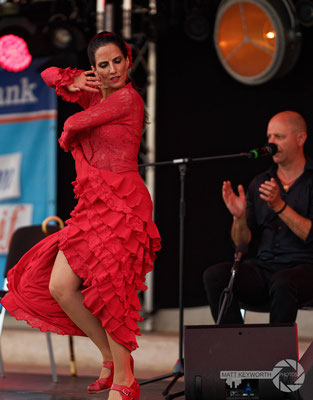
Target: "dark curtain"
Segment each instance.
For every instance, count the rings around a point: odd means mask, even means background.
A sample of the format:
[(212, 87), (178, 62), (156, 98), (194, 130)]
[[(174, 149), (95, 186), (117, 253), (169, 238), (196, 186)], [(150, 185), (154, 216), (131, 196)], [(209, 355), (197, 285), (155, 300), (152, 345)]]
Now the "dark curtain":
[[(265, 143), (268, 120), (276, 113), (285, 110), (294, 110), (302, 114), (308, 123), (309, 131), (309, 138), (306, 145), (307, 154), (313, 156), (313, 151), (311, 134), (313, 126), (313, 66), (312, 47), (313, 29), (305, 31), (300, 59), (293, 71), (286, 76), (259, 86), (246, 86), (232, 79), (224, 70), (218, 60), (213, 46), (212, 31), (208, 40), (201, 43), (190, 40), (186, 35), (182, 23), (176, 23), (158, 40), (157, 161), (186, 157), (193, 158), (246, 152)], [(187, 173), (186, 182), (186, 204), (184, 261), (184, 306), (198, 306), (207, 304), (202, 283), (202, 273), (207, 266), (223, 260), (233, 260), (234, 249), (229, 236), (232, 219), (222, 201), (221, 190), (223, 180), (231, 180), (235, 188), (240, 182), (246, 187), (254, 175), (271, 166), (271, 157), (258, 160), (236, 159), (221, 161), (211, 161), (192, 164)], [(156, 194), (156, 221), (163, 239), (163, 249), (159, 252), (155, 266), (155, 284), (154, 288), (155, 308), (177, 307), (178, 303), (179, 188), (179, 175), (177, 166), (157, 167)]]

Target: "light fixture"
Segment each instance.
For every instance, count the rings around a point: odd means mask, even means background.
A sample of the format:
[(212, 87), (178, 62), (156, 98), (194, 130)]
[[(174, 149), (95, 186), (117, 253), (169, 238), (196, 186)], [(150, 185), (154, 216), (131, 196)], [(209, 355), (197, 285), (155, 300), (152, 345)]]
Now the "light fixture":
[(284, 75), (292, 69), (298, 58), (301, 46), (301, 35), (294, 5), (290, 0), (222, 0), (217, 10), (214, 31), (214, 42), (218, 57), (226, 71), (235, 79), (246, 84), (255, 85), (264, 83), (274, 78)]
[(17, 72), (21, 71), (25, 69), (30, 65), (32, 58), (28, 50), (27, 43), (22, 38), (12, 34), (0, 36), (0, 65), (2, 68), (12, 72)]
[[(86, 36), (90, 37), (95, 33), (93, 25), (89, 20), (89, 13), (91, 6), (90, 2), (86, 0), (80, 0), (86, 5), (85, 10), (80, 13), (80, 9), (76, 6), (77, 1), (69, 1), (59, 2), (43, 0), (29, 1), (28, 0), (0, 3), (0, 37), (6, 35), (12, 34), (21, 38), (26, 42), (30, 53), (33, 58), (42, 57), (55, 57), (60, 56), (60, 60), (67, 58), (79, 57), (81, 52), (86, 50), (87, 44)], [(93, 17), (90, 17), (92, 22), (94, 22)]]
[(186, 18), (184, 25), (185, 31), (188, 37), (193, 40), (198, 41), (205, 41), (208, 37), (210, 32), (210, 28), (209, 23), (207, 17), (202, 14), (200, 8), (196, 7), (192, 9), (190, 14)]
[(296, 6), (297, 14), (301, 24), (307, 27), (309, 27), (313, 26), (313, 2), (309, 0), (301, 0), (296, 3)]
[(44, 34), (46, 34), (50, 42), (56, 51), (80, 51), (86, 48), (86, 44), (87, 45), (85, 36), (82, 30), (73, 22), (68, 19), (64, 16), (60, 19), (60, 15), (55, 15), (57, 16), (51, 18), (47, 26), (43, 30)]
[(60, 49), (65, 49), (69, 47), (72, 43), (73, 39), (73, 35), (69, 29), (63, 26), (57, 26), (52, 29), (50, 34), (51, 36), (51, 41), (53, 45)]

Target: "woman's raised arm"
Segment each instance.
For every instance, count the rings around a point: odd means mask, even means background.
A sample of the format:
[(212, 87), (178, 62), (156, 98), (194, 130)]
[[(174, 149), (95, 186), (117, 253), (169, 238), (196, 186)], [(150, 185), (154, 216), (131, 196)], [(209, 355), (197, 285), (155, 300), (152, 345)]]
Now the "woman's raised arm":
[(63, 69), (55, 67), (49, 67), (40, 74), (47, 85), (55, 90), (57, 95), (61, 96), (63, 100), (71, 102), (78, 102), (83, 108), (87, 108), (89, 105), (92, 93), (98, 93), (101, 83), (94, 75), (92, 77), (93, 71), (87, 71), (69, 68)]

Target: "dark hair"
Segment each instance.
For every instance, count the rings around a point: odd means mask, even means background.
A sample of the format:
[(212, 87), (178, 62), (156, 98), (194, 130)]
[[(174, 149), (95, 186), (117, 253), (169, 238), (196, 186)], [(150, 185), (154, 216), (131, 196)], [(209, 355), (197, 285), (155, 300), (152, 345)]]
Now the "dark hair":
[[(95, 67), (95, 54), (97, 50), (101, 47), (111, 43), (115, 44), (121, 51), (126, 60), (128, 55), (127, 48), (123, 39), (117, 34), (113, 32), (103, 31), (93, 36), (89, 43), (87, 48), (87, 52), (90, 64)], [(144, 112), (144, 116), (143, 127), (145, 127), (149, 122), (147, 113), (145, 108)], [(131, 82), (135, 90), (140, 91), (136, 84), (129, 75), (127, 80)]]
[(113, 32), (105, 31), (104, 31), (95, 35), (90, 41), (88, 45), (87, 52), (90, 64), (95, 67), (95, 54), (97, 50), (101, 47), (111, 43), (115, 44), (121, 51), (125, 59), (128, 55), (126, 46), (124, 40), (117, 34)]

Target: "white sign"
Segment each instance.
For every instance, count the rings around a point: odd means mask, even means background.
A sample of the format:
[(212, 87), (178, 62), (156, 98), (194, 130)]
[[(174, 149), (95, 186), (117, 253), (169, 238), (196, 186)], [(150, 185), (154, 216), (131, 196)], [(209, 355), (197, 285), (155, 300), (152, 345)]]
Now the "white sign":
[(13, 153), (5, 155), (0, 155), (0, 201), (9, 199), (18, 198), (21, 196), (20, 189), (20, 179), (21, 165), (22, 153)]
[(27, 226), (32, 224), (33, 204), (2, 204), (0, 207), (0, 253), (1, 255), (9, 253), (8, 252), (11, 237), (14, 231), (18, 228), (22, 226)]
[[(231, 387), (237, 389), (242, 382), (243, 379), (247, 380), (256, 379), (263, 379), (267, 380), (272, 379), (273, 383), (280, 391), (287, 392), (293, 392), (298, 390), (302, 385), (304, 383), (305, 377), (304, 369), (300, 363), (291, 359), (287, 359), (279, 362), (275, 365), (272, 371), (220, 371), (220, 379), (226, 379), (226, 384)], [(247, 393), (251, 391), (251, 387), (249, 387), (249, 391)], [(251, 392), (249, 397), (252, 397)]]
[(0, 107), (5, 106), (17, 105), (26, 104), (30, 104), (38, 102), (38, 99), (34, 93), (34, 91), (38, 84), (34, 82), (30, 82), (28, 77), (24, 77), (20, 79), (19, 84), (8, 86), (0, 87)]

